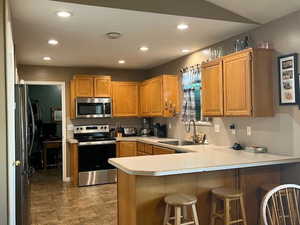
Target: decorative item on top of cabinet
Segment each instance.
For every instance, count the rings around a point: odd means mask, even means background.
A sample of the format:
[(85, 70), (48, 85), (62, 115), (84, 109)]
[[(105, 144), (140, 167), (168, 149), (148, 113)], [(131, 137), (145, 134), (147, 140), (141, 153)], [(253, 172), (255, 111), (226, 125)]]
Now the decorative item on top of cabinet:
[(139, 116), (139, 83), (137, 82), (112, 82), (113, 90), (113, 116), (116, 117), (135, 117)]
[[(219, 64), (217, 62), (215, 69), (206, 70), (212, 62), (202, 64), (203, 72), (204, 77), (210, 76), (216, 78), (206, 78), (204, 79), (203, 92), (204, 99), (203, 108), (204, 116), (240, 116), (265, 117), (274, 115), (273, 96), (273, 82), (272, 69), (273, 51), (269, 49), (254, 49), (250, 48), (245, 50), (222, 57)], [(217, 100), (212, 100), (213, 96), (213, 92), (221, 92), (222, 96), (216, 96)], [(224, 84), (220, 87), (221, 78)], [(222, 72), (222, 76), (220, 76), (220, 69)], [(216, 101), (213, 103), (206, 101)], [(207, 82), (207, 87), (205, 84)]]
[(176, 115), (179, 111), (179, 85), (178, 76), (174, 75), (162, 75), (145, 81), (140, 85), (140, 89), (141, 103), (140, 101), (141, 116), (155, 117), (156, 116), (168, 117), (172, 117)]

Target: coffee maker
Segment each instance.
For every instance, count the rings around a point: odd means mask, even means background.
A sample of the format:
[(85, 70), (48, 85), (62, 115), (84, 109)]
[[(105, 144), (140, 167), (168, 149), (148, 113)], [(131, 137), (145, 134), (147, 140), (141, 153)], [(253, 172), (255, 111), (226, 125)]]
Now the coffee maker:
[(151, 128), (152, 120), (151, 118), (143, 118), (142, 121), (142, 126), (140, 134), (141, 132), (141, 136), (151, 136), (152, 132), (152, 126)]

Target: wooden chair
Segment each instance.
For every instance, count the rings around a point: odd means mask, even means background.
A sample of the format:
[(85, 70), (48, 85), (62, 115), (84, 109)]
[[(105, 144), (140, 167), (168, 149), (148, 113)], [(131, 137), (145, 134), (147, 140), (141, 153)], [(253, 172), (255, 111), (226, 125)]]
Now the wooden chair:
[(261, 219), (263, 225), (299, 225), (300, 223), (299, 200), (300, 186), (293, 184), (285, 184), (274, 188), (265, 195), (261, 205)]
[[(178, 193), (180, 194), (174, 194), (166, 196), (164, 200), (165, 200), (166, 206), (164, 220), (163, 225), (171, 225), (169, 222), (174, 219), (174, 225), (190, 225), (194, 224), (195, 225), (199, 225), (198, 217), (196, 207), (197, 200), (196, 196), (186, 194), (182, 194)], [(187, 208), (191, 206), (193, 220), (188, 222), (184, 221), (182, 224), (182, 220), (188, 220), (187, 219)], [(171, 218), (171, 207), (174, 207), (175, 212), (175, 216)]]
[[(215, 225), (217, 219), (222, 220), (223, 224), (225, 225), (240, 224), (247, 225), (246, 215), (244, 201), (243, 197), (243, 193), (240, 191), (229, 188), (217, 188), (212, 190), (212, 201), (211, 218), (210, 225)], [(241, 213), (240, 218), (234, 219), (232, 219), (232, 214), (233, 214), (232, 210), (233, 203), (240, 206), (240, 208), (239, 206)], [(223, 203), (223, 209), (220, 213), (217, 207), (218, 200)]]

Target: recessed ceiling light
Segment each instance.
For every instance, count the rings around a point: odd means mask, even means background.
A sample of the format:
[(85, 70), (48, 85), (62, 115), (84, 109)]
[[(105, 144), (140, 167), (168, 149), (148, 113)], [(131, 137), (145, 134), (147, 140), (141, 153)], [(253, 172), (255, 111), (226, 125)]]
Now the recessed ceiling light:
[(54, 39), (50, 39), (49, 41), (48, 39), (48, 44), (53, 45), (57, 45), (58, 43), (58, 41)]
[(189, 28), (190, 27), (186, 24), (182, 23), (183, 24), (179, 24), (177, 27), (177, 29), (181, 30), (185, 30)]
[(182, 49), (182, 51), (181, 49), (182, 53), (187, 53), (191, 51), (188, 49)]
[(146, 46), (143, 46), (139, 48), (140, 50), (144, 52), (149, 50), (150, 49)]
[(49, 61), (53, 59), (52, 58), (47, 56), (43, 57), (44, 62), (45, 61)]
[(119, 60), (118, 63), (121, 64), (125, 64), (125, 60)]
[(59, 11), (55, 14), (59, 17), (64, 18), (68, 18), (72, 16), (72, 13), (67, 11)]

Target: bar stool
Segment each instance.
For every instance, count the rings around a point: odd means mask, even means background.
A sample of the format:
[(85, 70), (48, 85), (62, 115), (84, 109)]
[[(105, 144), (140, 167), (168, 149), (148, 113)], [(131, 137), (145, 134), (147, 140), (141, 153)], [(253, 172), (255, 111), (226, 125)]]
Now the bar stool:
[[(171, 225), (169, 222), (174, 219), (174, 225), (191, 225), (189, 224), (199, 225), (199, 222), (196, 207), (197, 200), (196, 196), (186, 194), (182, 194), (178, 193), (180, 194), (175, 194), (169, 195), (164, 198), (164, 200), (166, 204), (164, 220), (163, 225)], [(191, 221), (182, 223), (182, 219), (185, 220), (187, 219), (187, 207), (191, 207), (193, 220)], [(174, 207), (175, 212), (175, 216), (171, 218), (171, 207)]]
[[(223, 221), (224, 225), (239, 224), (247, 225), (245, 209), (243, 195), (243, 193), (229, 188), (217, 188), (212, 190), (212, 199), (211, 220), (211, 225), (215, 225), (216, 221), (216, 219), (220, 219)], [(238, 202), (240, 206), (241, 212), (241, 218), (235, 219), (237, 220), (232, 220), (231, 209), (231, 204), (229, 204), (233, 201)], [(224, 206), (224, 210), (221, 212), (217, 212), (217, 201), (219, 200), (223, 201)]]

